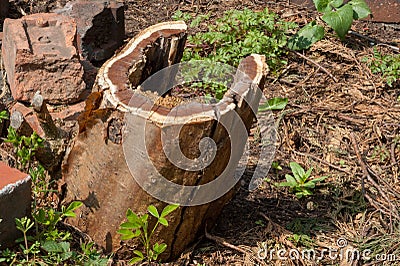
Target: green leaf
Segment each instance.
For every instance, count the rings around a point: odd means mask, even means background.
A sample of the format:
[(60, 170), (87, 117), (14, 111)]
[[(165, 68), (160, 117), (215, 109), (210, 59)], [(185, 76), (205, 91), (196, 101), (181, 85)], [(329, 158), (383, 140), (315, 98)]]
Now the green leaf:
[(151, 205), (148, 207), (148, 209), (149, 213), (153, 216), (157, 218), (161, 217), (160, 216), (158, 212), (158, 211), (155, 206)]
[(351, 27), (353, 20), (353, 9), (351, 5), (347, 4), (340, 8), (335, 11), (329, 11), (325, 13), (322, 17), (322, 18), (337, 34), (341, 39), (344, 39), (347, 33)]
[(168, 245), (164, 243), (160, 244), (156, 243), (153, 246), (153, 248), (154, 252), (158, 255), (162, 253), (166, 250), (167, 246)]
[(353, 13), (353, 18), (356, 19), (361, 19), (365, 18), (372, 13), (368, 5), (367, 4), (364, 0), (353, 0), (348, 3), (351, 5), (354, 12)]
[(126, 235), (133, 235), (133, 232), (131, 230), (127, 229), (121, 229), (117, 230), (118, 235), (119, 234)]
[(288, 184), (292, 187), (297, 186), (298, 184), (297, 180), (292, 175), (286, 174), (285, 176), (287, 183)]
[(303, 187), (310, 188), (314, 188), (315, 187), (315, 183), (311, 181), (309, 181), (305, 183), (304, 182)]
[(258, 111), (261, 112), (269, 110), (283, 110), (286, 106), (288, 102), (288, 99), (286, 98), (275, 97), (275, 98), (270, 99), (265, 103), (259, 106)]
[(124, 222), (126, 223), (122, 223), (120, 226), (121, 229), (129, 229), (131, 230), (140, 228), (140, 226), (138, 224), (129, 222)]
[(310, 181), (313, 182), (315, 183), (324, 181), (327, 177), (328, 179), (328, 176), (324, 176), (316, 178), (315, 178)]
[(160, 224), (165, 225), (163, 226), (168, 226), (168, 222), (164, 217), (160, 217), (158, 220)]
[(144, 256), (142, 252), (138, 250), (134, 250), (133, 253), (139, 257), (139, 258), (144, 259)]
[(51, 240), (46, 240), (41, 246), (46, 252), (51, 253), (59, 253), (63, 252), (63, 248), (55, 241)]
[(169, 214), (175, 210), (180, 206), (175, 204), (169, 204), (171, 205), (167, 205), (163, 210), (161, 214), (161, 217), (165, 217)]
[(121, 234), (121, 240), (127, 240), (138, 237), (139, 235), (140, 237), (141, 232), (140, 230), (136, 230), (135, 232), (130, 231), (132, 230), (126, 229), (120, 229), (116, 231), (118, 232), (116, 233)]
[(332, 10), (332, 7), (338, 8), (343, 4), (343, 0), (313, 0), (315, 6), (318, 11), (324, 13)]
[(314, 43), (320, 40), (324, 37), (324, 28), (321, 26), (316, 24), (316, 21), (312, 21), (312, 22), (306, 25), (301, 29), (290, 39), (289, 40), (287, 45), (289, 49), (294, 50), (302, 50), (310, 48)]
[(129, 261), (129, 264), (134, 264), (142, 261), (144, 259), (140, 257), (135, 257), (133, 258)]
[(313, 167), (312, 167), (308, 169), (304, 176), (304, 180), (307, 180), (311, 175), (311, 173), (313, 169)]
[(0, 122), (4, 119), (8, 119), (9, 118), (8, 114), (6, 110), (2, 110), (4, 111), (0, 111)]
[(295, 178), (298, 183), (302, 183), (303, 179), (302, 178), (304, 177), (305, 173), (304, 169), (297, 163), (295, 162), (290, 162), (290, 167)]
[(330, 0), (313, 0), (315, 6), (318, 11), (321, 12), (331, 11), (332, 9), (332, 8), (329, 4)]
[(83, 203), (79, 201), (75, 201), (71, 203), (63, 212), (63, 216), (70, 217), (74, 217), (77, 215), (73, 212), (77, 209), (80, 208), (83, 204)]
[(58, 244), (61, 248), (63, 251), (64, 252), (68, 252), (70, 249), (70, 243), (68, 242), (62, 241), (64, 242), (59, 242)]
[(136, 213), (135, 213), (130, 209), (128, 209), (126, 215), (127, 219), (129, 222), (134, 224), (140, 226), (142, 225), (141, 220)]
[(343, 5), (343, 2), (345, 1), (341, 0), (331, 0), (330, 5), (331, 5), (336, 8), (338, 8)]
[(306, 189), (305, 189), (300, 192), (295, 193), (296, 197), (300, 199), (301, 198), (305, 196), (309, 196), (313, 194), (312, 193), (310, 190)]

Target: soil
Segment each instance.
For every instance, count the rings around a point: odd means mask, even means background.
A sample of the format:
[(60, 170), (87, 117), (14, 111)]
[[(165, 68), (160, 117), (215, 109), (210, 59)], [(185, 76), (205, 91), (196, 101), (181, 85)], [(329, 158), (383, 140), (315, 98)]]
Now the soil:
[[(277, 76), (269, 75), (263, 94), (268, 99), (274, 97), (286, 97), (290, 100), (285, 110), (274, 113), (278, 139), (275, 161), (282, 169), (272, 169), (261, 186), (255, 191), (248, 191), (248, 185), (257, 160), (257, 130), (252, 130), (250, 138), (253, 149), (253, 156), (235, 198), (226, 206), (213, 231), (194, 245), (177, 260), (166, 265), (338, 265), (339, 260), (333, 261), (326, 255), (321, 261), (302, 259), (296, 260), (260, 259), (256, 256), (264, 242), (268, 250), (312, 248), (320, 251), (329, 247), (338, 248), (338, 240), (342, 238), (347, 240), (346, 248), (368, 248), (378, 253), (395, 254), (400, 259), (400, 233), (399, 229), (400, 183), (399, 175), (400, 149), (400, 83), (388, 87), (379, 75), (373, 75), (362, 59), (373, 52), (371, 40), (351, 34), (342, 42), (329, 33), (327, 38), (317, 43), (309, 50), (301, 53), (307, 60), (295, 53), (287, 53), (288, 65)], [(178, 9), (194, 15), (210, 12), (215, 20), (224, 10), (248, 8), (255, 10), (268, 8), (286, 19), (303, 25), (317, 16), (313, 10), (301, 8), (287, 1), (230, 0), (222, 1), (175, 1), (171, 0), (153, 1), (126, 1), (126, 36), (132, 37), (142, 29), (158, 22), (170, 20), (173, 13)], [(285, 175), (290, 173), (289, 162), (297, 162), (306, 169), (313, 167), (313, 177), (328, 176), (324, 183), (313, 190), (315, 195), (298, 200), (288, 189), (273, 185), (285, 181)], [(362, 21), (354, 23), (352, 30), (381, 43), (399, 47), (400, 37), (400, 25)], [(66, 1), (51, 0), (47, 1), (13, 1), (11, 17), (20, 16), (21, 10), (27, 13), (45, 11), (62, 6)], [(383, 263), (372, 259), (366, 262), (360, 259), (350, 262), (343, 259), (340, 265), (379, 265)], [(380, 44), (377, 49), (385, 53), (394, 53), (392, 49)], [(115, 255), (114, 264), (124, 265), (127, 261)]]

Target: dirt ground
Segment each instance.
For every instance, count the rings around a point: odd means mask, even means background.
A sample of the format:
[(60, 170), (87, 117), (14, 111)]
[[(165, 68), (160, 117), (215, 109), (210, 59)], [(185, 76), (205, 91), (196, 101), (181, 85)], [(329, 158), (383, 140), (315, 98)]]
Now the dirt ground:
[[(330, 33), (327, 38), (317, 43), (308, 51), (287, 54), (288, 65), (277, 76), (269, 75), (264, 91), (266, 98), (287, 97), (289, 102), (285, 110), (274, 113), (278, 136), (278, 141), (275, 161), (281, 166), (282, 170), (272, 169), (261, 187), (250, 193), (247, 188), (254, 165), (249, 166), (236, 196), (225, 208), (216, 226), (209, 236), (196, 243), (176, 261), (167, 265), (400, 265), (400, 179), (399, 175), (400, 149), (400, 88), (398, 83), (389, 88), (379, 75), (373, 75), (361, 58), (373, 53), (370, 40), (350, 34), (343, 43)], [(317, 16), (314, 11), (298, 7), (287, 1), (232, 0), (218, 1), (207, 0), (179, 1), (170, 0), (150, 1), (126, 1), (126, 30), (127, 38), (134, 36), (140, 30), (155, 23), (170, 20), (173, 13), (179, 9), (194, 15), (211, 12), (213, 18), (220, 16), (223, 10), (249, 8), (257, 11), (267, 7), (287, 20), (303, 25)], [(380, 261), (373, 256), (368, 260), (356, 259), (349, 261), (343, 258), (334, 260), (325, 255), (320, 261), (307, 259), (287, 260), (256, 258), (263, 245), (267, 251), (312, 248), (319, 251), (331, 248), (370, 250), (375, 254), (394, 254), (399, 261)], [(274, 182), (282, 182), (289, 171), (289, 162), (297, 162), (306, 169), (314, 167), (313, 175), (317, 177), (327, 175), (328, 179), (315, 190), (315, 195), (299, 200), (286, 189), (274, 186)], [(366, 22), (354, 23), (352, 30), (361, 34), (398, 47), (400, 38), (399, 25)], [(12, 14), (16, 17), (23, 11), (27, 13), (46, 11), (62, 6), (66, 1), (50, 0), (40, 1), (13, 1), (18, 5), (12, 5)], [(382, 45), (377, 48), (384, 53), (394, 52)], [(114, 262), (121, 265), (126, 263), (116, 257)], [(250, 138), (255, 142), (257, 138), (254, 133)], [(347, 241), (343, 246), (338, 240)]]

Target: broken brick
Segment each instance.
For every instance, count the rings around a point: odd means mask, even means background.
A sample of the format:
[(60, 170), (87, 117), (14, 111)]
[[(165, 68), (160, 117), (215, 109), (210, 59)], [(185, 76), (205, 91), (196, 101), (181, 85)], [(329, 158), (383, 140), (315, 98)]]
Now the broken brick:
[(30, 176), (8, 166), (4, 163), (0, 161), (0, 220), (1, 218), (0, 227), (0, 247), (1, 249), (13, 246), (15, 243), (16, 238), (21, 237), (21, 232), (15, 227), (15, 219), (29, 216), (31, 211), (31, 180)]
[(91, 62), (102, 61), (111, 57), (118, 48), (122, 46), (125, 36), (124, 11), (124, 5), (115, 1), (92, 1), (79, 0), (67, 3), (65, 7), (54, 11), (59, 14), (67, 15), (75, 19), (77, 24), (78, 33), (80, 37), (80, 46), (83, 57)]
[(4, 22), (4, 32), (2, 50), (2, 54), (5, 68), (12, 95), (15, 100), (30, 102), (35, 92), (40, 91), (46, 101), (55, 104), (76, 102), (84, 98), (86, 91), (86, 85), (83, 79), (84, 73), (76, 43), (77, 34), (75, 20), (69, 17), (52, 13), (40, 13), (22, 17), (21, 19), (6, 19)]

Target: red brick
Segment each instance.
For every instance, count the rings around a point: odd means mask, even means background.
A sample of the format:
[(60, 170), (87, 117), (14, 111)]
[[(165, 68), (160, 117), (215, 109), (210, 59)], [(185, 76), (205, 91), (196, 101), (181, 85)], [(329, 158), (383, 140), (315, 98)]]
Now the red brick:
[(77, 23), (78, 34), (80, 38), (80, 47), (84, 58), (92, 62), (95, 61), (102, 61), (110, 58), (119, 47), (123, 44), (125, 36), (124, 13), (124, 5), (113, 0), (109, 1), (97, 0), (94, 1), (78, 0), (67, 3), (65, 7), (54, 11), (57, 13), (67, 15), (75, 19)]
[(75, 105), (69, 105), (61, 109), (53, 109), (55, 110), (50, 109), (51, 107), (50, 105), (49, 107), (49, 111), (53, 119), (53, 120), (60, 119), (64, 121), (68, 121), (77, 120), (78, 116), (84, 111), (85, 107), (85, 103), (83, 100), (82, 102), (74, 104)]
[(81, 64), (76, 43), (77, 34), (75, 21), (69, 17), (52, 13), (40, 13), (27, 16), (17, 20), (6, 19), (4, 23), (4, 31), (2, 51), (3, 60), (8, 80), (12, 94), (15, 100), (30, 102), (35, 92), (39, 90), (47, 102), (56, 104), (63, 103), (70, 103), (79, 101), (85, 93), (86, 85), (82, 78), (84, 74), (83, 68)]
[(15, 228), (15, 218), (21, 218), (30, 215), (31, 209), (31, 181), (30, 176), (15, 169), (11, 168), (4, 163), (0, 161), (0, 219), (3, 219), (0, 223), (0, 240), (1, 248), (9, 247), (15, 244), (14, 240), (20, 236), (20, 232)]

